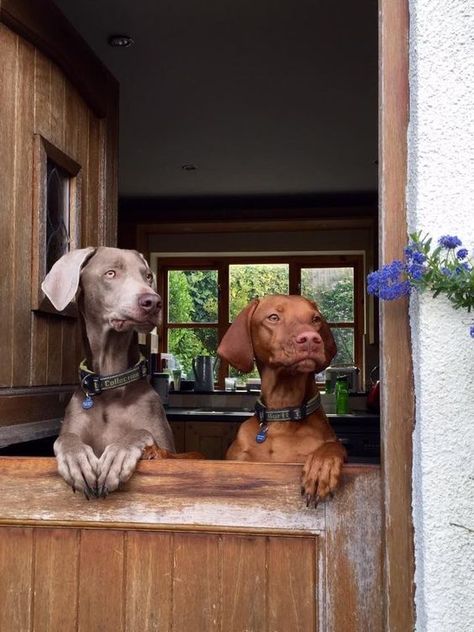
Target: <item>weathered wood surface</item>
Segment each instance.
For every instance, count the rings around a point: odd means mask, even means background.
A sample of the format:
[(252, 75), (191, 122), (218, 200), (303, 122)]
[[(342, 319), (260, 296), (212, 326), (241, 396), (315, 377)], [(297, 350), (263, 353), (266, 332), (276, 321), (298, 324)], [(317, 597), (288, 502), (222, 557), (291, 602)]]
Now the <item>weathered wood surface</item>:
[[(60, 66), (61, 51), (56, 47), (48, 48), (48, 56), (27, 39), (28, 33), (36, 44), (45, 38), (35, 38), (32, 19), (41, 17), (42, 25), (48, 25), (48, 10), (56, 16), (58, 10), (48, 2), (28, 13), (28, 6), (36, 3), (11, 0), (0, 3), (0, 57), (2, 61), (0, 72), (0, 131), (2, 142), (0, 157), (0, 248), (3, 256), (0, 342), (3, 360), (0, 366), (0, 387), (16, 387), (72, 384), (77, 381), (77, 368), (80, 357), (79, 327), (74, 319), (60, 318), (31, 310), (38, 305), (39, 286), (45, 272), (41, 243), (45, 238), (46, 222), (44, 216), (46, 202), (44, 188), (46, 165), (35, 149), (39, 136), (78, 165), (81, 170), (72, 184), (71, 206), (82, 206), (77, 208), (79, 241), (83, 245), (113, 245), (116, 239), (117, 135), (118, 94), (116, 85), (112, 91), (104, 84), (103, 95), (106, 108), (103, 118), (99, 118)], [(23, 30), (19, 21), (6, 21), (24, 35), (19, 35), (2, 23), (8, 15), (27, 20)], [(22, 405), (26, 406), (25, 421), (30, 406), (24, 397), (17, 402), (20, 416)], [(75, 55), (74, 46), (73, 39), (67, 41), (66, 55)], [(57, 43), (66, 45), (66, 40), (61, 35)], [(43, 34), (54, 36), (54, 28)], [(74, 190), (79, 179), (81, 192)], [(0, 419), (3, 394), (0, 390)]]
[(382, 628), (380, 473), (377, 467), (347, 466), (341, 489), (334, 499), (316, 509), (306, 507), (300, 494), (301, 465), (188, 461), (142, 462), (127, 488), (102, 500), (87, 501), (69, 490), (56, 473), (55, 459), (0, 458), (0, 630), (7, 632), (33, 630), (101, 630), (108, 632), (145, 630), (240, 632), (379, 632)]
[[(175, 461), (141, 462), (135, 474), (123, 490), (110, 495), (105, 499), (86, 500), (81, 494), (74, 494), (57, 474), (55, 458), (44, 458), (0, 457), (0, 524), (26, 521), (83, 524), (116, 524), (153, 527), (167, 525), (204, 526), (214, 529), (223, 527), (253, 529), (264, 528), (318, 532), (324, 529), (325, 513), (329, 504), (321, 503), (317, 509), (307, 508), (300, 492), (301, 466), (284, 464), (190, 461)], [(342, 488), (332, 501), (342, 511), (357, 488), (366, 480), (373, 488), (371, 494), (377, 493), (379, 485), (379, 469), (374, 466), (346, 466)]]

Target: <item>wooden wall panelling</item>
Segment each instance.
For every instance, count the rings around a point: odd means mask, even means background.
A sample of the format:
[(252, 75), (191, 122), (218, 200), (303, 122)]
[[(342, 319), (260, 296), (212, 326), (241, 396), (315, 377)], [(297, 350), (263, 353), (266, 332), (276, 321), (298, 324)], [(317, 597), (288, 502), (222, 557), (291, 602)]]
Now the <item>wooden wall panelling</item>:
[(34, 115), (34, 48), (18, 37), (18, 57), (15, 101), (16, 103), (15, 130), (15, 190), (13, 202), (14, 208), (14, 231), (11, 237), (14, 249), (13, 260), (14, 265), (13, 278), (14, 295), (11, 302), (13, 312), (12, 351), (12, 375), (11, 384), (24, 385), (30, 384), (30, 362), (31, 354), (30, 343), (32, 322), (31, 314), (27, 308), (31, 299), (31, 264), (29, 256), (25, 256), (32, 239), (32, 226), (31, 222), (32, 196), (31, 185), (24, 185), (33, 181), (33, 155), (31, 149), (31, 133)]
[(221, 606), (219, 572), (219, 539), (215, 535), (197, 534), (178, 534), (174, 535), (173, 578), (173, 629), (180, 630), (201, 630), (211, 632), (221, 630)]
[(0, 384), (12, 385), (13, 334), (13, 322), (12, 303), (14, 299), (13, 275), (14, 269), (14, 244), (13, 239), (15, 218), (12, 202), (15, 198), (15, 125), (11, 123), (15, 120), (17, 69), (18, 56), (17, 51), (17, 37), (0, 24), (0, 103), (1, 107), (0, 126), (0, 137), (2, 141), (2, 148), (0, 155), (0, 248), (2, 255), (2, 272), (0, 276), (0, 346), (3, 360), (0, 364)]
[(125, 600), (125, 629), (132, 631), (151, 632), (157, 630), (172, 630), (173, 565), (173, 553), (174, 535), (169, 533), (155, 533), (128, 531), (126, 537), (126, 549), (125, 572), (126, 583)]
[(109, 529), (105, 530), (81, 530), (80, 559), (78, 629), (85, 632), (96, 630), (113, 631), (123, 631), (125, 597), (124, 590), (124, 532)]
[(79, 555), (80, 531), (72, 529), (45, 529), (34, 529), (35, 546), (34, 551), (34, 594), (35, 606), (33, 610), (33, 629), (40, 631), (74, 632), (77, 628)]
[(34, 537), (32, 528), (7, 528), (1, 528), (0, 547), (0, 631), (5, 632), (25, 632), (31, 629), (31, 608), (32, 602)]
[(243, 536), (227, 534), (222, 549), (222, 581), (223, 608), (222, 613), (222, 629), (230, 631), (247, 630), (266, 630), (267, 612), (267, 538), (263, 536)]
[(267, 621), (268, 629), (274, 632), (286, 632), (290, 630), (297, 632), (310, 632), (318, 630), (317, 619), (317, 580), (316, 573), (317, 567), (316, 538), (294, 538), (270, 537), (268, 543), (268, 556)]

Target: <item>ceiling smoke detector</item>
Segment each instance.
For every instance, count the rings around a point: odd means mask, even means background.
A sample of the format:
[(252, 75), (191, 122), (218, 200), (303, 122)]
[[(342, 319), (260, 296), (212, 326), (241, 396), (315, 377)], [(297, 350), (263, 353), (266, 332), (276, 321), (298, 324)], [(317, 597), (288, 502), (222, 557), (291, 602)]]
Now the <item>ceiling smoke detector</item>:
[(197, 166), (195, 164), (191, 163), (186, 163), (182, 165), (181, 166), (182, 170), (187, 171), (193, 171), (197, 170)]
[(113, 47), (124, 48), (132, 46), (134, 42), (133, 38), (127, 35), (120, 34), (122, 35), (111, 35), (108, 40), (109, 45)]

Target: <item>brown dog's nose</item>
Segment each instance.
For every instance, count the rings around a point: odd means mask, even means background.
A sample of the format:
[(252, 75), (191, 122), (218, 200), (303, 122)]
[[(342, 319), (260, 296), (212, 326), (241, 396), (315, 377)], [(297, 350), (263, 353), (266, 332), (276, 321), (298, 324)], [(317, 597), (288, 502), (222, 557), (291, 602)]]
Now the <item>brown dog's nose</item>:
[(143, 311), (148, 312), (155, 311), (161, 307), (161, 300), (158, 294), (150, 293), (144, 293), (139, 296), (138, 301), (138, 305)]
[(321, 338), (319, 334), (313, 330), (307, 330), (299, 334), (296, 338), (296, 344), (305, 344), (311, 342), (316, 344), (321, 342)]

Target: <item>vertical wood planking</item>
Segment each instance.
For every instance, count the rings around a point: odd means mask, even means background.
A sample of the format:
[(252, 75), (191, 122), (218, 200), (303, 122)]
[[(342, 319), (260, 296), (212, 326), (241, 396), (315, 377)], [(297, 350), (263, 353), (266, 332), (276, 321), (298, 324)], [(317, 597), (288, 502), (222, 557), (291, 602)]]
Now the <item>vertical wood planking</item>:
[(143, 632), (151, 632), (157, 630), (171, 630), (173, 554), (173, 534), (153, 533), (145, 533), (129, 531), (126, 536), (125, 596), (126, 600), (125, 615), (125, 630), (130, 631), (139, 630)]
[(79, 597), (78, 628), (79, 632), (90, 632), (94, 630), (99, 630), (119, 632), (124, 629), (124, 541), (124, 533), (112, 529), (98, 530), (81, 530), (81, 536), (79, 567)]
[(100, 179), (101, 165), (103, 158), (101, 130), (100, 121), (90, 112), (88, 124), (88, 135), (89, 139), (88, 146), (87, 185), (87, 189), (83, 194), (87, 196), (90, 221), (87, 242), (83, 245), (92, 246), (97, 246), (103, 243), (103, 224), (101, 197), (103, 199), (103, 192)]
[[(414, 552), (412, 510), (412, 439), (415, 417), (415, 405), (408, 305), (408, 299), (394, 301), (380, 301), (380, 330), (381, 382), (391, 387), (382, 389), (381, 404), (381, 445), (384, 486), (385, 548), (384, 580), (386, 599), (385, 627), (392, 632), (402, 632), (413, 629), (415, 622), (414, 595)], [(379, 187), (380, 193), (379, 230), (380, 264), (402, 257), (407, 240), (406, 197), (407, 171), (407, 134), (409, 119), (409, 0), (382, 0), (379, 4), (379, 156)]]
[[(34, 133), (40, 134), (48, 140), (51, 134), (51, 62), (36, 49), (35, 56), (34, 100)], [(31, 364), (30, 385), (43, 385), (47, 383), (48, 367), (48, 324), (50, 319), (46, 315), (34, 313), (32, 319), (31, 356)], [(32, 253), (33, 257), (38, 256), (38, 253)]]
[(12, 302), (14, 298), (13, 278), (14, 268), (14, 245), (12, 237), (14, 230), (14, 210), (12, 202), (15, 197), (15, 160), (16, 148), (15, 144), (16, 94), (18, 75), (18, 55), (17, 48), (19, 38), (6, 28), (0, 24), (0, 107), (1, 111), (0, 122), (0, 137), (2, 141), (2, 149), (0, 153), (0, 248), (2, 255), (2, 272), (0, 276), (0, 345), (3, 360), (0, 364), (0, 386), (8, 386), (12, 385), (13, 339), (13, 330), (14, 326), (12, 310)]
[(269, 537), (267, 545), (268, 582), (267, 589), (267, 629), (272, 632), (314, 632), (317, 628), (316, 596), (317, 592), (316, 538), (299, 538)]
[(32, 328), (32, 333), (31, 372), (30, 381), (31, 385), (43, 385), (47, 383), (48, 347), (48, 322), (49, 318), (43, 314), (38, 313), (33, 315)]
[(173, 630), (180, 631), (202, 630), (207, 632), (220, 631), (221, 611), (219, 577), (219, 554), (218, 537), (210, 535), (187, 535), (175, 534), (174, 539), (173, 605)]
[(10, 237), (13, 244), (14, 252), (12, 259), (14, 264), (13, 279), (14, 297), (11, 303), (14, 325), (12, 335), (13, 348), (12, 377), (12, 384), (25, 386), (29, 385), (30, 380), (29, 371), (31, 352), (30, 344), (32, 324), (31, 314), (28, 308), (31, 298), (31, 269), (30, 258), (25, 257), (25, 250), (32, 241), (32, 209), (33, 203), (31, 186), (25, 186), (25, 182), (31, 183), (33, 179), (33, 165), (32, 134), (34, 119), (34, 73), (35, 59), (34, 48), (18, 37), (18, 71), (16, 97), (15, 142), (14, 206), (14, 233)]
[(266, 628), (266, 537), (256, 537), (235, 536), (229, 535), (222, 538), (222, 632), (239, 632), (243, 630), (264, 632)]
[(5, 632), (26, 632), (30, 630), (31, 622), (33, 551), (34, 545), (32, 528), (8, 527), (0, 527), (0, 631)]
[(35, 533), (34, 586), (34, 602), (33, 625), (34, 630), (43, 631), (49, 631), (74, 632), (77, 628), (77, 622), (79, 531), (75, 529), (36, 529)]

